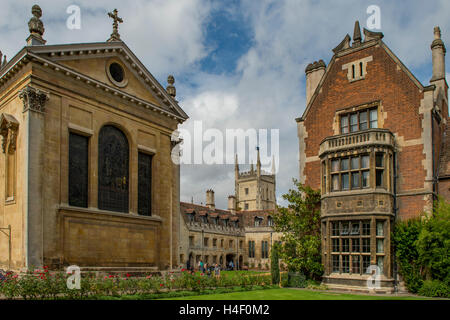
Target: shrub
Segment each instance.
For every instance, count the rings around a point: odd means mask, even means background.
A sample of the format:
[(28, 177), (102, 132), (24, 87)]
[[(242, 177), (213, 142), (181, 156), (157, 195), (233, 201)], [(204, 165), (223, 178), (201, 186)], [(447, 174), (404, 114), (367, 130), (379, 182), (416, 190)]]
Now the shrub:
[(418, 261), (424, 268), (424, 272), (427, 279), (434, 279), (449, 282), (450, 278), (450, 204), (440, 200), (436, 205), (432, 216), (427, 218), (420, 233), (416, 244), (418, 255)]
[(450, 287), (444, 282), (437, 280), (428, 280), (424, 281), (423, 286), (419, 289), (418, 293), (421, 295), (431, 297), (435, 297), (450, 298)]
[(272, 248), (271, 253), (271, 270), (272, 284), (276, 285), (280, 283), (280, 279), (279, 260), (278, 250), (279, 251), (278, 243), (275, 243)]
[(301, 288), (305, 288), (307, 285), (307, 280), (304, 274), (300, 273), (289, 272), (288, 275), (288, 287)]
[(405, 221), (400, 221), (395, 224), (392, 239), (392, 243), (394, 247), (400, 273), (405, 281), (405, 284), (408, 290), (413, 293), (417, 293), (423, 283), (423, 280), (421, 272), (421, 267), (419, 263), (419, 254), (416, 247), (416, 243), (423, 226), (423, 223), (420, 218), (412, 219)]

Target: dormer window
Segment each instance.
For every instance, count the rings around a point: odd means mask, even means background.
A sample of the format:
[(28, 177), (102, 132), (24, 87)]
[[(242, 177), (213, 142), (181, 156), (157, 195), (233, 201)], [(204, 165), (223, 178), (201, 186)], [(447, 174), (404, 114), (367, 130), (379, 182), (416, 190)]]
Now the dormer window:
[(378, 128), (378, 115), (377, 108), (373, 108), (369, 109), (366, 109), (355, 112), (344, 114), (340, 116), (340, 130), (341, 134), (346, 134), (350, 132), (355, 132), (369, 129)]
[(259, 227), (260, 226), (263, 219), (260, 217), (255, 217), (254, 221), (254, 225), (255, 227)]

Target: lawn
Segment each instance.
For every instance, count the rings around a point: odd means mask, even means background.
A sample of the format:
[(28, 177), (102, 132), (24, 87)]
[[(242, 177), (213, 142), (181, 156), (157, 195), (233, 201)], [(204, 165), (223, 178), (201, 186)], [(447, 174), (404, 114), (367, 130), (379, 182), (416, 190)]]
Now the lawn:
[(272, 289), (230, 293), (193, 296), (165, 299), (163, 300), (424, 300), (430, 298), (426, 298), (414, 296), (399, 296), (377, 295), (373, 296), (361, 294), (352, 294), (300, 289), (281, 288), (283, 289)]

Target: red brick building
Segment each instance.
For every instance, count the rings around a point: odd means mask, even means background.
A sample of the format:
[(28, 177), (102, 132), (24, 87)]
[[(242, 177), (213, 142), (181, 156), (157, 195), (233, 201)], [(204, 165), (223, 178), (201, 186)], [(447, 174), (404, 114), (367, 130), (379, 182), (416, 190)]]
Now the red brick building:
[(364, 40), (361, 34), (359, 23), (355, 22), (353, 42), (348, 34), (334, 50), (334, 54), (328, 66), (321, 60), (306, 67), (306, 109), (301, 118), (297, 119), (300, 157), (300, 181), (322, 191), (322, 257), (325, 268), (324, 282), (334, 287), (345, 286), (366, 287), (369, 276), (366, 272), (370, 265), (377, 265), (381, 274), (381, 287), (391, 289), (396, 286), (390, 238), (390, 234), (395, 220), (416, 217), (422, 212), (430, 210), (439, 193), (449, 199), (450, 175), (450, 164), (448, 117), (448, 86), (445, 79), (445, 48), (438, 26), (434, 30), (434, 40), (431, 45), (433, 66), (433, 75), (429, 85), (424, 86), (382, 41), (383, 34), (364, 29)]

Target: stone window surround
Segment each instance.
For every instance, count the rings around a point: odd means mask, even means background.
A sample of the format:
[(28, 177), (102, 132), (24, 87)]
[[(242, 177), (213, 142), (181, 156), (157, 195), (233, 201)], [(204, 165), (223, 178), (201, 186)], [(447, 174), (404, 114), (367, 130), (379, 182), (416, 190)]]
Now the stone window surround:
[[(112, 58), (105, 61), (105, 68), (107, 76), (110, 82), (114, 85), (120, 88), (125, 88), (128, 84), (128, 80), (125, 66), (124, 65), (119, 59), (115, 58)], [(117, 82), (113, 77), (110, 72), (110, 68), (113, 63), (114, 65), (114, 63), (119, 65), (122, 68), (123, 72), (123, 79), (121, 82)]]
[[(89, 138), (89, 140), (94, 136), (94, 131), (71, 123), (69, 123), (68, 126), (67, 136), (69, 136), (69, 133), (73, 133), (85, 136)], [(121, 126), (114, 123), (104, 123), (99, 127), (99, 131), (97, 134), (97, 139), (101, 129), (106, 125), (111, 125), (115, 126), (125, 134), (130, 143), (129, 153), (133, 152), (131, 149), (131, 138), (128, 131), (127, 131)], [(153, 156), (157, 155), (157, 150), (141, 145), (137, 145), (136, 149), (137, 153), (142, 152)], [(68, 207), (74, 209), (80, 209), (97, 211), (110, 212), (114, 212), (112, 211), (102, 210), (98, 209), (98, 202), (96, 207), (81, 208), (64, 204), (63, 207)], [(125, 216), (129, 216), (133, 217), (140, 216), (136, 213), (130, 211), (127, 213), (119, 213)], [(89, 141), (88, 154), (92, 153), (93, 144)], [(91, 196), (91, 191), (92, 193), (90, 182), (88, 188), (88, 200)], [(130, 160), (129, 167), (129, 173), (133, 169), (133, 165), (137, 165), (137, 163), (133, 164)], [(158, 215), (151, 213), (156, 219), (160, 219)], [(91, 169), (91, 163), (88, 163), (89, 173)], [(69, 173), (67, 171), (67, 176)], [(131, 206), (131, 203), (128, 205)]]
[[(365, 78), (367, 74), (367, 64), (372, 61), (373, 61), (373, 56), (369, 56), (364, 58), (356, 60), (346, 64), (342, 65), (342, 70), (347, 70), (347, 77), (350, 82), (354, 82), (360, 80), (365, 79)], [(361, 76), (361, 71), (362, 71), (362, 75)], [(362, 70), (361, 69), (362, 66)]]
[[(372, 148), (368, 151), (364, 148), (363, 148), (353, 153), (345, 155), (339, 154), (330, 155), (321, 161), (321, 185), (322, 195), (331, 194), (331, 195), (337, 192), (342, 193), (353, 193), (364, 190), (370, 190), (383, 189), (388, 191), (391, 190), (392, 178), (390, 175), (390, 168), (392, 165), (392, 156), (391, 151), (384, 148)], [(364, 156), (365, 155), (369, 155), (369, 187), (363, 188), (360, 180), (360, 187), (352, 190), (351, 183), (351, 174), (349, 177), (349, 189), (332, 191), (331, 168), (331, 164), (332, 160), (341, 159)], [(375, 162), (376, 154), (384, 153), (384, 158), (383, 185), (376, 187), (376, 167)], [(363, 169), (357, 169), (361, 173)], [(352, 172), (350, 169), (348, 172)]]
[[(3, 139), (2, 144), (2, 150), (5, 155), (4, 160), (5, 182), (5, 205), (15, 204), (16, 186), (16, 172), (17, 166), (16, 147), (18, 131), (19, 127), (19, 123), (14, 116), (4, 113), (0, 116), (0, 133)], [(13, 172), (11, 177), (8, 172)], [(13, 169), (10, 171), (10, 165)]]
[[(377, 265), (379, 257), (383, 257), (383, 267), (382, 274), (385, 274), (389, 267), (385, 258), (388, 254), (389, 250), (388, 236), (390, 219), (388, 217), (378, 216), (374, 217), (369, 215), (366, 217), (358, 215), (354, 217), (346, 215), (348, 216), (331, 218), (321, 222), (325, 225), (326, 233), (322, 235), (323, 254), (326, 268), (328, 267), (329, 272), (326, 272), (330, 275), (337, 275), (341, 274), (358, 275), (362, 276), (366, 274), (363, 269), (363, 256), (370, 256), (370, 265)], [(343, 236), (344, 235), (333, 236), (332, 229), (333, 223), (337, 222), (340, 224), (343, 222), (356, 222), (357, 220), (360, 224), (359, 234), (358, 236), (350, 234)], [(343, 256), (343, 255), (351, 257), (354, 256), (360, 256), (359, 268), (361, 272), (357, 273), (352, 273), (352, 258), (349, 258), (349, 272), (342, 272), (342, 258), (339, 259), (339, 272), (333, 272), (333, 256)], [(332, 241), (334, 239), (342, 239), (345, 238), (359, 238), (360, 253), (352, 253), (352, 244), (349, 242), (349, 252), (342, 252), (342, 241), (339, 241), (340, 252), (333, 252)], [(361, 239), (366, 238), (370, 238), (370, 246), (371, 249), (369, 253), (364, 253), (362, 249), (363, 243)], [(370, 235), (363, 235), (362, 225), (364, 221), (370, 221)], [(377, 225), (379, 222), (383, 222), (383, 235), (377, 235)], [(377, 244), (378, 240), (383, 240), (383, 248), (382, 252), (377, 252)]]

